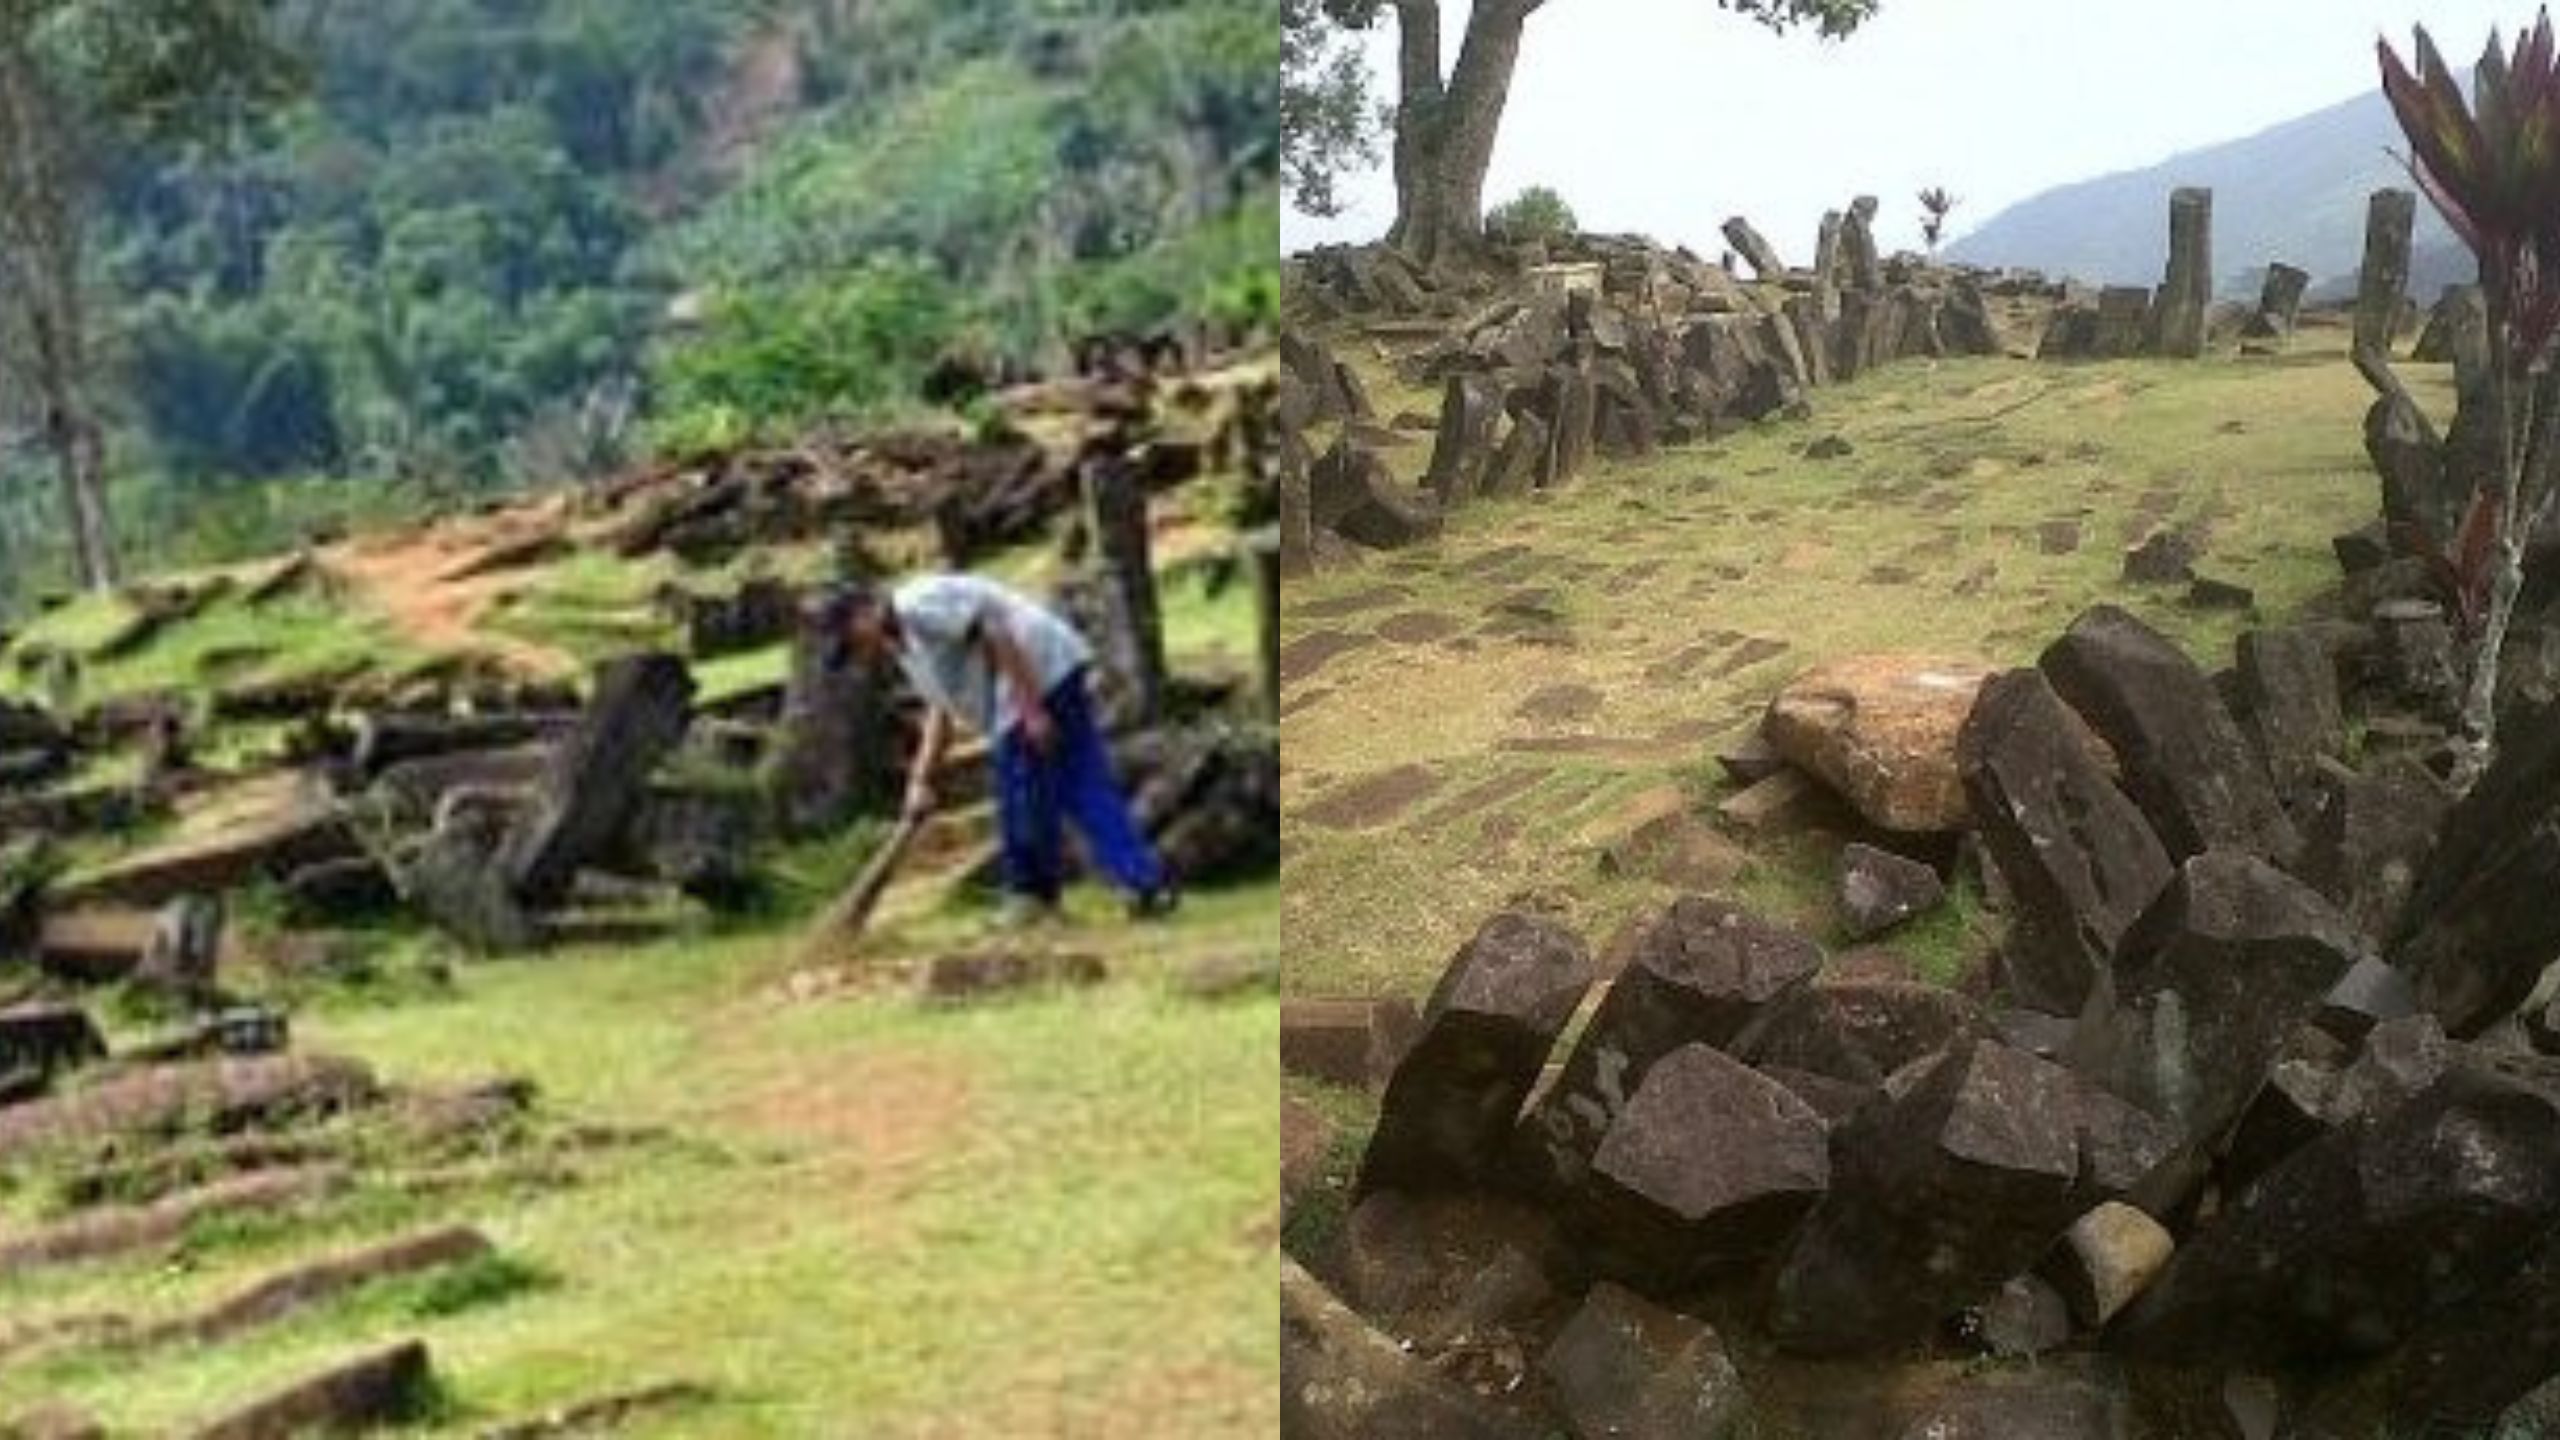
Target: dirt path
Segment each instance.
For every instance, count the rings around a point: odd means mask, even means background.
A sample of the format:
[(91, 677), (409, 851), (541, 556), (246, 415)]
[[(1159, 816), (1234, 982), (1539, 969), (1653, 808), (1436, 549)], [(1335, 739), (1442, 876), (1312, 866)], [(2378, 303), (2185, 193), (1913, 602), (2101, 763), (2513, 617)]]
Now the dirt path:
[(321, 563), (350, 586), (357, 599), (387, 617), (418, 645), (436, 654), (478, 654), (530, 678), (548, 679), (575, 674), (579, 666), (569, 654), (523, 638), (480, 628), (479, 622), (495, 601), (522, 581), (520, 568), (488, 564), (498, 553), (539, 542), (545, 535), (566, 535), (565, 505), (555, 498), (475, 517), (441, 521), (419, 528), (343, 542), (320, 552)]

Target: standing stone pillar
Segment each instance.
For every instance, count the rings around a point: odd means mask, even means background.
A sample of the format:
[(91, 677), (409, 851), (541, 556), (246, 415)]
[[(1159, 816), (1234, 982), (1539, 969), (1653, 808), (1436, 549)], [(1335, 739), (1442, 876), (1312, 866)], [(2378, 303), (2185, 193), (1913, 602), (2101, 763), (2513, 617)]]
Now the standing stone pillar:
[(2199, 359), (2206, 350), (2206, 312), (2212, 289), (2210, 234), (2212, 191), (2206, 188), (2180, 187), (2170, 197), (2170, 249), (2163, 283), (2154, 303), (2153, 328), (2156, 353), (2171, 358)]
[(1815, 262), (1815, 295), (1820, 320), (1827, 326), (1839, 318), (1840, 310), (1839, 296), (1842, 280), (1842, 244), (1843, 216), (1839, 211), (1825, 212), (1820, 223)]
[(2355, 349), (2387, 356), (2391, 351), (2408, 282), (2416, 197), (2412, 191), (2387, 187), (2372, 194), (2369, 201), (2364, 250), (2354, 325)]
[(1871, 217), (1873, 203), (1871, 197), (1859, 197), (1841, 226), (1841, 253), (1846, 265), (1850, 284), (1862, 292), (1873, 293), (1883, 289), (1884, 281), (1880, 256), (1873, 235)]
[(1451, 511), (1480, 492), (1502, 413), (1500, 387), (1489, 377), (1454, 373), (1448, 380), (1433, 451), (1423, 484), (1437, 499), (1444, 514)]
[(1257, 599), (1259, 627), (1259, 660), (1264, 718), (1275, 725), (1279, 720), (1281, 689), (1279, 666), (1281, 598), (1280, 538), (1276, 527), (1266, 527), (1245, 536), (1244, 547)]
[(849, 661), (831, 666), (832, 639), (804, 621), (794, 638), (774, 754), (763, 780), (778, 830), (788, 839), (812, 839), (834, 834), (863, 814), (889, 814), (896, 802), (903, 763), (888, 673)]
[(1112, 664), (1132, 685), (1139, 726), (1151, 726), (1162, 717), (1166, 667), (1161, 610), (1155, 581), (1147, 497), (1123, 450), (1107, 445), (1090, 451), (1081, 468), (1087, 523), (1094, 542), (1094, 560), (1112, 618), (1106, 642)]

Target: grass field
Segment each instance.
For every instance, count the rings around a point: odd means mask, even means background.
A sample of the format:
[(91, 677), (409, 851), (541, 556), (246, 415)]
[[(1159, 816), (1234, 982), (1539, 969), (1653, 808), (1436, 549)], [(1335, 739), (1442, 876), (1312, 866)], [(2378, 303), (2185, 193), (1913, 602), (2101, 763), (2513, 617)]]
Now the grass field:
[[(775, 856), (781, 894), (767, 911), (642, 943), (471, 963), (412, 927), (355, 936), (361, 979), (294, 982), (296, 1048), (360, 1058), (404, 1088), (523, 1076), (538, 1088), (530, 1145), (454, 1161), (401, 1153), (395, 1133), (354, 1125), (372, 1157), (348, 1191), (310, 1209), (201, 1223), (176, 1249), (0, 1279), (0, 1419), (52, 1399), (93, 1411), (116, 1435), (177, 1433), (325, 1363), (410, 1334), (431, 1343), (443, 1393), (415, 1432), (457, 1435), (604, 1393), (677, 1380), (709, 1387), (710, 1398), (613, 1433), (729, 1437), (1263, 1437), (1277, 1429), (1277, 1013), (1267, 983), (1218, 1000), (1190, 994), (1182, 978), (1203, 963), (1278, 968), (1277, 884), (1194, 894), (1169, 924), (1136, 927), (1091, 889), (1055, 943), (1105, 960), (1106, 982), (950, 1008), (924, 1006), (902, 978), (922, 958), (988, 944), (983, 903), (951, 899), (945, 874), (897, 886), (854, 961), (810, 972), (795, 957), (800, 921), (866, 857), (861, 837)], [(265, 675), (365, 660), (396, 673), (464, 630), (588, 658), (676, 638), (651, 607), (657, 586), (737, 578), (582, 553), (486, 581), (505, 598), (481, 611), (431, 607), (379, 581), (256, 605), (224, 598), (125, 655), (86, 666), (83, 701), (159, 688), (199, 695), (214, 670)], [(382, 1282), (242, 1339), (208, 1347), (27, 1340), (60, 1323), (109, 1314), (142, 1324), (189, 1315), (288, 1266), (441, 1225), (464, 1222), (489, 1235), (498, 1256), (428, 1278)], [(1249, 585), (1209, 586), (1211, 536), (1176, 528), (1165, 593), (1168, 651), (1189, 674), (1248, 670), (1255, 631)], [(120, 601), (78, 601), (38, 620), (25, 639), (85, 653), (127, 621)], [(696, 664), (697, 687), (714, 697), (781, 680), (788, 657), (776, 646)], [(57, 1199), (41, 1175), (0, 1192), (0, 1243), (50, 1218)], [(275, 942), (272, 904), (250, 891), (234, 907), (253, 940)], [(467, 549), (419, 536), (415, 572), (436, 571)], [(1044, 559), (1029, 546), (989, 568), (1032, 581)], [(766, 559), (798, 578), (825, 558), (809, 546)], [(235, 725), (209, 737), (219, 762), (252, 749)], [(74, 859), (103, 858), (146, 834), (71, 846)], [(144, 1016), (116, 1015), (119, 1044), (150, 1031)]]
[[(1864, 651), (1919, 650), (2023, 664), (2090, 603), (2120, 603), (2180, 639), (2210, 668), (2228, 663), (2239, 630), (2289, 615), (2336, 575), (2328, 540), (2374, 514), (2376, 491), (2358, 429), (2370, 396), (2331, 331), (2310, 331), (2287, 356), (2053, 366), (2002, 358), (1900, 363), (1813, 396), (1816, 415), (1592, 470), (1558, 491), (1461, 510), (1439, 541), (1291, 584), (1283, 622), (1287, 988), (1294, 994), (1422, 993), (1456, 943), (1496, 907), (1523, 898), (1558, 906), (1598, 942), (1670, 893), (1661, 885), (1600, 874), (1597, 848), (1666, 808), (1705, 814), (1725, 788), (1710, 759), (1717, 745), (1747, 732), (1779, 685), (1820, 659)], [(2200, 573), (2254, 589), (2254, 613), (2191, 609), (2181, 589), (2137, 589), (2120, 580), (2123, 549), (2157, 524), (2193, 528), (2208, 536)], [(1828, 935), (1825, 849), (1763, 847), (1731, 889), (1760, 907)], [(1402, 385), (1363, 339), (1336, 337), (1336, 351), (1361, 368), (1382, 415), (1436, 409), (1436, 395)], [(1399, 476), (1419, 476), (1431, 444), (1426, 433), (1385, 454)], [(1960, 916), (1900, 945), (1940, 953), (1964, 943)], [(2438, 367), (2411, 367), (2424, 395), (2444, 398)], [(1836, 435), (1849, 453), (1808, 459), (1809, 443)]]
[(324, 1310), (254, 1341), (133, 1363), (89, 1349), (0, 1369), (0, 1413), (55, 1395), (92, 1407), (121, 1432), (157, 1433), (375, 1339), (425, 1334), (453, 1391), (441, 1433), (647, 1380), (688, 1379), (714, 1387), (716, 1401), (635, 1433), (755, 1436), (1268, 1435), (1277, 1385), (1268, 1263), (1276, 1228), (1276, 1005), (1268, 996), (1204, 1002), (1168, 990), (1167, 977), (1196, 956), (1270, 953), (1269, 889), (1205, 898), (1175, 927), (1146, 933), (1090, 921), (1118, 977), (1101, 988), (947, 1012), (860, 990), (798, 1003), (777, 989), (788, 968), (781, 932), (467, 967), (450, 992), (391, 1003), (343, 1000), (300, 1018), (303, 1047), (366, 1057), (390, 1079), (421, 1084), (522, 1074), (540, 1085), (545, 1119), (642, 1131), (642, 1139), (576, 1157), (577, 1184), (495, 1184), (437, 1200), (360, 1190), (314, 1225), (215, 1229), (173, 1262), (113, 1264), (0, 1286), (0, 1311), (16, 1325), (73, 1313), (177, 1314), (282, 1262), (439, 1222), (478, 1223), (537, 1283), (490, 1304), (423, 1319), (397, 1286)]

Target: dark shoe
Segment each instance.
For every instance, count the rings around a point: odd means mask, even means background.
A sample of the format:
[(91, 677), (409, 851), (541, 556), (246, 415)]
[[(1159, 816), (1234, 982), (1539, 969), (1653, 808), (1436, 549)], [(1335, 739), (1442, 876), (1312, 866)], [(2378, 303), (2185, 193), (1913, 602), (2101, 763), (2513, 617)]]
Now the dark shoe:
[(1168, 883), (1154, 890), (1132, 897), (1128, 903), (1128, 915), (1134, 921), (1160, 920), (1169, 917), (1180, 907), (1180, 894), (1177, 888)]

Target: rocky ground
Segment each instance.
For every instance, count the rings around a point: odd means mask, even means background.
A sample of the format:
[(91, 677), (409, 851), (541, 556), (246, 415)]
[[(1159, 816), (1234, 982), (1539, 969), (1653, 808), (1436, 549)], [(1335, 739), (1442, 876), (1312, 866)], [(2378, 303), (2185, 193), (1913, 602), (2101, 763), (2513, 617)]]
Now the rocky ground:
[[(1619, 385), (1617, 444), (1545, 449), (1515, 493), (1430, 494), (1466, 377), (1551, 365), (1504, 405), (1517, 434), (1552, 395), (1572, 428), (1574, 379), (1646, 363), (1587, 308), (1515, 357), (1447, 338), (1499, 296), (1420, 295), (1388, 321), (1334, 301), (1309, 306), (1305, 349), (1342, 367), (1336, 403), (1302, 397), (1315, 525), (1282, 622), (1286, 901), (1284, 1369), (1292, 1433), (1855, 1436), (2535, 1434), (2555, 1353), (2541, 1285), (2559, 1129), (2538, 904), (2552, 791), (2546, 611), (2532, 611), (2504, 699), (2511, 729), (2499, 770), (2459, 807), (2446, 798), (2449, 607), (2440, 569), (2386, 545), (2375, 516), (2433, 496), (2434, 441), (2347, 365), (2344, 315), (2210, 316), (2201, 361), (2085, 355), (2142, 348), (2122, 296), (2083, 302), (2007, 276), (1915, 280), (1914, 299), (2012, 285), (1992, 355), (1912, 348), (1848, 381), (1722, 380), (1702, 331), (1766, 309), (1679, 262), (1614, 259), (1598, 306), (1665, 327), (1666, 382)], [(1647, 321), (1619, 277), (1681, 275), (1679, 320)], [(2441, 434), (2455, 386), (2441, 365), (2402, 366)]]
[[(1234, 1059), (1274, 1045), (1276, 757), (1265, 716), (1254, 569), (1235, 527), (1253, 511), (1251, 414), (1267, 363), (1247, 359), (1193, 375), (1102, 374), (1005, 397), (1018, 439), (873, 435), (707, 459), (393, 533), (321, 538), (306, 552), (56, 605), (7, 638), (0, 678), (0, 1416), (25, 1433), (284, 1435), (339, 1422), (443, 1434), (822, 1434), (956, 1435), (1270, 1432), (1273, 1077)], [(1099, 466), (1139, 496), (1166, 664), (1162, 724), (1131, 726), (1123, 757), (1149, 823), (1195, 887), (1175, 921), (1138, 928), (1095, 893), (1062, 931), (1005, 942), (984, 925), (992, 818), (972, 755), (946, 778), (951, 800), (857, 947), (805, 947), (804, 922), (868, 857), (911, 715), (898, 695), (841, 690), (797, 632), (798, 593), (816, 577), (955, 559), (1045, 587), (1108, 626), (1130, 532), (1101, 529), (1078, 502)], [(1114, 703), (1134, 717), (1138, 683), (1121, 674)]]

